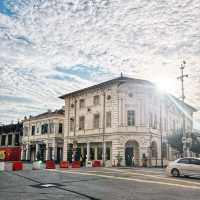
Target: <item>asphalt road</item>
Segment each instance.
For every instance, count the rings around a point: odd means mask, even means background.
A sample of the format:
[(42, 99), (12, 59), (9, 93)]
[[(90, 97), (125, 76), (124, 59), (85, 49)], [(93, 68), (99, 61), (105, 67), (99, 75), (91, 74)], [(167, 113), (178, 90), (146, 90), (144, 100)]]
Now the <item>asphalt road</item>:
[(91, 200), (149, 200), (196, 200), (200, 199), (200, 179), (176, 178), (166, 177), (162, 169), (150, 169), (128, 168), (83, 168), (81, 169), (72, 169), (62, 170), (58, 169), (54, 170), (26, 170), (14, 172), (11, 171), (7, 172), (0, 172), (0, 200), (46, 200), (65, 199), (74, 200), (78, 199)]

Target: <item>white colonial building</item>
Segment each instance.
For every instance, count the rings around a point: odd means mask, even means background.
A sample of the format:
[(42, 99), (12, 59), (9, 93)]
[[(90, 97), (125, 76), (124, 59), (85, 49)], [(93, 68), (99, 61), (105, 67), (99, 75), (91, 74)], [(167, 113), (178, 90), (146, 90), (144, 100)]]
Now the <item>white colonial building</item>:
[[(193, 125), (192, 119), (193, 114), (196, 110), (187, 104), (183, 104), (181, 101), (170, 95), (161, 94), (152, 83), (148, 81), (124, 77), (120, 77), (106, 82), (73, 92), (59, 97), (65, 100), (64, 135), (64, 143), (63, 160), (77, 159), (90, 160), (102, 160), (107, 165), (115, 165), (119, 162), (123, 165), (131, 165), (133, 154), (137, 165), (142, 165), (143, 158), (147, 159), (149, 165), (160, 165), (162, 157), (164, 161), (173, 159), (173, 153), (167, 144), (167, 136), (183, 126), (183, 109), (186, 115), (186, 130), (191, 132)], [(163, 150), (161, 154), (161, 145)]]
[(21, 159), (24, 160), (29, 160), (33, 161), (39, 159), (44, 161), (47, 160), (52, 159), (59, 162), (59, 161), (63, 159), (63, 144), (64, 122), (64, 109), (54, 111), (48, 110), (48, 112), (32, 117), (31, 115), (29, 118), (25, 118), (23, 122), (23, 131), (22, 146), (22, 150)]

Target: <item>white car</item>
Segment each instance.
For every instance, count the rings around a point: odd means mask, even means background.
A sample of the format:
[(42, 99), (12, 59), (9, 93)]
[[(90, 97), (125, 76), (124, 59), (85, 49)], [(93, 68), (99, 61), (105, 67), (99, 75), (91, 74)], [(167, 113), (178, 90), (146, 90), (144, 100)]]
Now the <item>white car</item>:
[(170, 162), (166, 169), (166, 174), (169, 176), (179, 177), (180, 176), (200, 176), (200, 158), (194, 158), (191, 157), (187, 158), (180, 158), (172, 162)]

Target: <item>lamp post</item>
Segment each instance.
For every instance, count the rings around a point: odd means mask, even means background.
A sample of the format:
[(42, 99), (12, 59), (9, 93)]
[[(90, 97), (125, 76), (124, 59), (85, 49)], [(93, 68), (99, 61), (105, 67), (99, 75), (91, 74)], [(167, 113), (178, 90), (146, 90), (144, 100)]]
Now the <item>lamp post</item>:
[[(180, 68), (181, 74), (182, 75), (176, 78), (179, 79), (180, 79), (181, 83), (181, 88), (182, 94), (181, 99), (182, 97), (183, 106), (184, 107), (185, 94), (184, 93), (184, 78), (187, 78), (188, 76), (188, 74), (184, 74), (184, 72), (186, 61), (182, 61), (184, 62), (182, 63)], [(186, 154), (188, 154), (187, 151), (187, 137), (185, 129), (185, 117), (184, 108), (183, 108), (182, 113), (183, 129), (183, 152), (185, 157), (189, 156)]]

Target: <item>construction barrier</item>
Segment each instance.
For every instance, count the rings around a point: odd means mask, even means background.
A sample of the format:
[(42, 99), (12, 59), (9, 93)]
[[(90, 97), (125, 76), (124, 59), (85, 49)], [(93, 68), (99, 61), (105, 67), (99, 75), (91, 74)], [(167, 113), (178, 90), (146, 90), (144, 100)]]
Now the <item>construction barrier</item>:
[(92, 167), (101, 167), (101, 161), (99, 160), (93, 160), (92, 163)]
[(42, 162), (43, 161), (35, 161), (34, 163), (33, 161), (32, 169), (35, 170), (40, 170), (44, 168), (44, 166)]
[(13, 161), (12, 164), (12, 170), (15, 171), (19, 170), (23, 170), (23, 163), (20, 161)]
[(69, 166), (68, 161), (61, 161), (60, 164), (60, 168), (68, 168)]
[(56, 168), (55, 163), (53, 160), (47, 160), (46, 163), (46, 169), (55, 169)]
[(0, 171), (4, 171), (5, 169), (5, 162), (0, 162)]
[(73, 161), (71, 166), (73, 167), (71, 168), (80, 168), (81, 166), (81, 165), (80, 161)]

